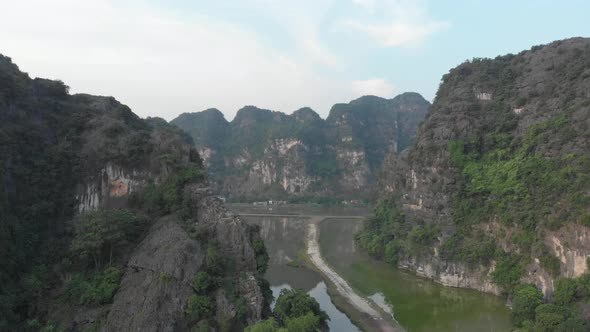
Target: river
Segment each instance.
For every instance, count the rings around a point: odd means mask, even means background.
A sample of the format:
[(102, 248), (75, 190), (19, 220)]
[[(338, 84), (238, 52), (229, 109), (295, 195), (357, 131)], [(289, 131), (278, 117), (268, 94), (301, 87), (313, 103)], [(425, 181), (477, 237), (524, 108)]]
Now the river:
[[(503, 300), (495, 296), (469, 290), (444, 287), (431, 281), (400, 270), (384, 263), (377, 261), (358, 251), (354, 243), (354, 235), (362, 226), (362, 220), (358, 218), (346, 218), (347, 215), (367, 215), (370, 211), (360, 208), (337, 208), (325, 209), (317, 207), (299, 206), (280, 207), (270, 211), (266, 208), (253, 208), (246, 205), (234, 205), (229, 206), (236, 213), (241, 214), (246, 221), (259, 226), (270, 256), (269, 267), (265, 276), (269, 282), (276, 299), (281, 289), (292, 287), (302, 289), (315, 298), (330, 317), (328, 325), (331, 331), (359, 331), (358, 327), (340, 310), (334, 305), (333, 301), (346, 310), (358, 325), (360, 319), (352, 312), (355, 308), (342, 306), (342, 298), (331, 297), (321, 274), (304, 266), (306, 261), (306, 235), (311, 218), (296, 215), (305, 215), (309, 214), (331, 216), (340, 215), (344, 217), (318, 218), (319, 242), (321, 254), (326, 263), (360, 295), (393, 315), (397, 321), (408, 331), (511, 331), (509, 311), (506, 307)], [(293, 214), (293, 216), (268, 216), (252, 215), (260, 213), (280, 215), (285, 214)]]

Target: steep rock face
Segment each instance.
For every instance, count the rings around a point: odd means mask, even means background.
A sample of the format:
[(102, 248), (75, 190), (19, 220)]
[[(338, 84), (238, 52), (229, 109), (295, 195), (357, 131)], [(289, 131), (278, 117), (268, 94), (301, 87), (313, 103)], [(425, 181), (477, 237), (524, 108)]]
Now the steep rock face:
[[(218, 275), (237, 289), (230, 293), (221, 288), (211, 290), (217, 302), (210, 318), (214, 326), (229, 326), (240, 330), (245, 324), (259, 321), (267, 305), (260, 285), (261, 273), (253, 243), (258, 237), (257, 231), (227, 212), (221, 202), (213, 197), (203, 176), (202, 162), (188, 135), (160, 118), (141, 119), (113, 98), (80, 94), (71, 96), (63, 82), (30, 78), (8, 59), (0, 54), (0, 260), (3, 268), (0, 272), (0, 297), (6, 299), (0, 309), (0, 330), (23, 330), (25, 321), (54, 322), (68, 331), (81, 331), (89, 328), (110, 331), (187, 331), (196, 322), (188, 322), (185, 313), (189, 299), (195, 292), (190, 283), (205, 263), (209, 246), (215, 247), (227, 261)], [(82, 219), (76, 214), (122, 207), (131, 215), (141, 215), (142, 223), (132, 236), (124, 235), (124, 252), (112, 253), (108, 264), (124, 272), (112, 305), (109, 298), (93, 305), (61, 301), (72, 276), (97, 276), (104, 267), (97, 262), (91, 269), (69, 251), (74, 231)], [(37, 280), (42, 286), (33, 291), (31, 285), (21, 283), (22, 278)], [(147, 205), (146, 194), (159, 195)], [(208, 236), (195, 236), (197, 227)], [(42, 273), (36, 274), (33, 264), (40, 265)], [(150, 216), (159, 216), (150, 227)], [(162, 186), (166, 186), (166, 198), (161, 192)]]
[[(587, 270), (586, 259), (590, 254), (587, 241), (589, 204), (588, 157), (590, 150), (590, 107), (588, 103), (590, 83), (590, 40), (575, 38), (494, 59), (475, 59), (453, 69), (444, 77), (431, 111), (419, 129), (415, 144), (401, 156), (391, 155), (386, 158), (379, 183), (410, 225), (438, 233), (430, 245), (435, 249), (420, 253), (402, 252), (400, 264), (448, 285), (473, 288), (494, 293), (501, 291), (496, 285), (490, 284), (497, 263), (508, 261), (507, 257), (518, 257), (525, 268), (520, 280), (536, 283), (548, 297), (553, 292), (553, 282), (557, 276), (578, 276)], [(494, 256), (477, 252), (478, 242), (482, 246), (490, 240), (505, 253)], [(559, 261), (557, 275), (551, 274), (541, 262), (544, 255), (555, 256)], [(399, 234), (400, 241), (416, 242)], [(472, 259), (470, 266), (464, 263), (466, 259)]]
[[(238, 308), (234, 296), (243, 299), (247, 323), (255, 323), (261, 319), (266, 303), (258, 281), (261, 277), (257, 271), (256, 254), (252, 247), (252, 239), (258, 237), (246, 224), (226, 210), (222, 203), (214, 197), (206, 183), (188, 185), (185, 190), (192, 213), (188, 221), (174, 215), (162, 218), (150, 228), (145, 238), (134, 250), (125, 267), (119, 290), (115, 296), (103, 326), (102, 331), (124, 330), (133, 331), (169, 331), (188, 330), (190, 326), (185, 314), (193, 289), (191, 282), (197, 273), (203, 270), (204, 251), (203, 242), (190, 237), (186, 229), (194, 225), (206, 230), (208, 235), (207, 242), (217, 244), (223, 257), (231, 257), (231, 265), (225, 279), (235, 281), (238, 294), (229, 295), (223, 288), (215, 291), (215, 313), (218, 324), (237, 324), (232, 326), (239, 328)], [(159, 184), (178, 172), (178, 166), (191, 162), (201, 163), (199, 157), (185, 139), (162, 120), (149, 120), (157, 122), (150, 137), (154, 141), (160, 143), (151, 148), (142, 165), (120, 166), (109, 162), (95, 175), (89, 174), (78, 186), (79, 212), (100, 208), (126, 208), (134, 194), (141, 194), (148, 184)], [(161, 155), (167, 156), (163, 162)], [(232, 274), (239, 273), (239, 277)]]
[[(114, 201), (118, 199), (125, 199), (128, 195), (138, 191), (146, 185), (149, 174), (143, 174), (135, 170), (128, 172), (124, 169), (118, 166), (111, 164), (107, 164), (99, 173), (97, 177), (101, 181), (86, 183), (80, 185), (76, 196), (78, 203), (78, 210), (80, 213), (108, 205), (112, 206)], [(123, 202), (122, 206), (126, 205)], [(105, 201), (108, 200), (110, 204)]]
[[(203, 270), (205, 254), (200, 241), (191, 238), (175, 216), (166, 216), (152, 226), (145, 239), (140, 243), (127, 263), (125, 272), (119, 290), (115, 296), (104, 326), (103, 331), (121, 330), (132, 331), (175, 331), (188, 329), (185, 312), (188, 306), (188, 301), (193, 292), (192, 280), (197, 273)], [(244, 222), (230, 213), (218, 199), (212, 197), (208, 188), (200, 186), (191, 186), (192, 202), (199, 214), (194, 220), (200, 227), (208, 230), (209, 240), (219, 244), (223, 257), (232, 257), (232, 270), (240, 272), (241, 276), (236, 279), (238, 294), (244, 301), (248, 323), (255, 323), (261, 319), (265, 304), (263, 295), (258, 282), (256, 255), (251, 246), (251, 230)], [(224, 289), (218, 289), (215, 294), (216, 317), (219, 322), (230, 321), (236, 318), (238, 311), (237, 306)]]
[(194, 117), (187, 113), (180, 115), (175, 121), (184, 124), (183, 129), (196, 141), (200, 142), (197, 146), (198, 151), (210, 173), (214, 172), (224, 163), (223, 148), (229, 138), (230, 130), (230, 123), (226, 121), (222, 113), (216, 109), (209, 109), (200, 113), (199, 117)]
[(399, 266), (402, 268), (415, 271), (417, 275), (435, 280), (441, 284), (451, 287), (470, 288), (483, 292), (501, 295), (501, 289), (490, 280), (489, 275), (493, 269), (491, 270), (487, 267), (481, 266), (474, 269), (465, 265), (460, 263), (422, 260), (414, 257), (411, 257), (399, 262)]
[(127, 264), (125, 273), (121, 281), (120, 288), (115, 297), (104, 326), (104, 331), (124, 330), (129, 331), (173, 331), (181, 329), (183, 325), (184, 311), (187, 307), (187, 302), (192, 293), (191, 280), (201, 268), (204, 255), (198, 241), (192, 240), (176, 221), (169, 217), (162, 219), (152, 226), (147, 237), (137, 247)]
[(552, 253), (559, 259), (561, 267), (561, 275), (568, 277), (578, 277), (587, 270), (587, 258), (590, 254), (590, 228), (577, 225), (568, 225), (557, 231), (550, 232), (546, 235), (545, 240)]
[(209, 172), (218, 192), (234, 200), (247, 199), (282, 199), (300, 197), (329, 197), (368, 198), (372, 196), (376, 175), (385, 156), (391, 151), (396, 153), (406, 148), (415, 136), (416, 128), (431, 105), (417, 93), (405, 93), (390, 100), (372, 96), (366, 96), (345, 104), (334, 104), (327, 119), (323, 120), (311, 108), (303, 108), (290, 115), (249, 106), (242, 108), (232, 122), (225, 121), (219, 111), (213, 110), (181, 115), (171, 122), (192, 135), (206, 165), (210, 165)]

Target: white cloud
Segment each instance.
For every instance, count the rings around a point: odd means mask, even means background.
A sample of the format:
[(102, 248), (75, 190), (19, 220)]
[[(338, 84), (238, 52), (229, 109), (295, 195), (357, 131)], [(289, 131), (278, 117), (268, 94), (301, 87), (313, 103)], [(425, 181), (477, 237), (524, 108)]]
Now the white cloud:
[(384, 79), (380, 78), (374, 78), (370, 79), (353, 81), (351, 85), (352, 92), (356, 96), (373, 95), (388, 98), (392, 98), (395, 91), (395, 87)]
[(340, 59), (327, 47), (322, 42), (320, 36), (321, 31), (320, 26), (326, 15), (332, 8), (334, 0), (300, 0), (296, 1), (284, 0), (251, 0), (250, 9), (259, 11), (275, 21), (279, 25), (287, 31), (304, 60), (312, 64), (317, 64), (336, 69), (342, 66)]
[(376, 4), (376, 0), (352, 0), (353, 3), (361, 7), (370, 12), (374, 12)]
[(306, 53), (314, 62), (333, 68), (337, 68), (341, 66), (340, 59), (331, 52), (320, 43), (318, 36), (317, 30), (311, 28), (311, 24), (306, 26), (302, 26), (296, 33), (296, 38)]
[(354, 21), (349, 21), (346, 25), (365, 33), (378, 42), (383, 46), (390, 47), (415, 47), (419, 45), (428, 37), (433, 33), (449, 26), (445, 23), (435, 22), (415, 23), (409, 22), (395, 21), (388, 24), (367, 24)]
[(436, 20), (429, 15), (426, 4), (422, 1), (418, 0), (352, 0), (352, 2), (361, 6), (370, 13), (379, 12), (379, 17), (375, 17), (360, 19), (349, 19), (344, 22), (346, 26), (364, 33), (384, 47), (404, 47), (404, 48), (420, 46), (426, 39), (436, 32), (449, 28), (450, 22)]
[[(311, 106), (325, 116), (332, 104), (350, 98), (349, 82), (337, 81), (316, 73), (313, 63), (281, 52), (261, 41), (258, 36), (245, 27), (202, 16), (180, 15), (147, 5), (143, 2), (56, 0), (23, 0), (4, 3), (0, 17), (0, 52), (13, 58), (14, 62), (33, 76), (61, 79), (72, 87), (71, 91), (114, 96), (142, 116), (159, 116), (170, 119), (182, 112), (197, 111), (210, 107), (219, 107), (230, 119), (242, 105), (252, 104), (281, 111), (290, 112), (302, 106)], [(314, 61), (329, 64), (339, 62), (318, 41), (316, 29), (300, 29), (307, 53), (314, 54)]]

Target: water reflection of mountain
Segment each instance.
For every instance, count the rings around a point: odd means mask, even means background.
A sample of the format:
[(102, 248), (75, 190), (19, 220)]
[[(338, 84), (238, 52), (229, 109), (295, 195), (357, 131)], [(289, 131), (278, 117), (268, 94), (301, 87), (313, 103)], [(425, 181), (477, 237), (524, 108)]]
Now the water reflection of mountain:
[(242, 217), (249, 223), (260, 226), (260, 233), (264, 241), (270, 257), (269, 266), (265, 277), (272, 286), (278, 286), (284, 284), (288, 284), (292, 287), (301, 289), (307, 292), (314, 288), (321, 281), (321, 277), (316, 272), (303, 267), (299, 268), (287, 265), (290, 261), (298, 260), (298, 255), (306, 250), (304, 241), (306, 220), (302, 218), (270, 217)]
[[(362, 227), (362, 223), (356, 219), (343, 219), (329, 218), (322, 221), (325, 223), (335, 224), (339, 226), (330, 228), (330, 237), (336, 239), (336, 241), (331, 242), (332, 248), (331, 252), (337, 253), (338, 256), (347, 257), (347, 258), (351, 257), (358, 259), (365, 256), (357, 255), (357, 248), (355, 243), (354, 236)], [(320, 237), (323, 235), (320, 231)]]

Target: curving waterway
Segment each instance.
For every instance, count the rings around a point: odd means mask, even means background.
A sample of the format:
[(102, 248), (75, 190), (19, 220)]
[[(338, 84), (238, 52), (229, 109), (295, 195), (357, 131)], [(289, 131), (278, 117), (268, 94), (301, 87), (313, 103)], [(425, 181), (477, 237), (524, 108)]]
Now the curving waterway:
[(354, 242), (354, 235), (362, 226), (362, 218), (346, 216), (363, 216), (369, 213), (367, 209), (353, 208), (338, 208), (326, 209), (304, 206), (287, 206), (270, 209), (233, 204), (230, 208), (250, 223), (259, 225), (270, 256), (269, 268), (266, 277), (276, 298), (282, 288), (301, 288), (315, 298), (331, 318), (328, 324), (331, 331), (360, 331), (353, 321), (366, 330), (393, 330), (396, 322), (390, 319), (391, 329), (384, 326), (375, 327), (365, 324), (368, 315), (349, 303), (350, 297), (344, 296), (338, 290), (338, 283), (321, 269), (310, 269), (302, 266), (306, 261), (315, 264), (308, 254), (310, 230), (314, 228), (317, 233), (312, 235), (319, 238), (319, 256), (328, 269), (336, 275), (341, 287), (350, 287), (352, 292), (381, 315), (393, 315), (402, 327), (409, 331), (511, 331), (509, 312), (501, 298), (469, 290), (445, 287), (375, 260), (358, 251)]
[(377, 261), (358, 251), (354, 243), (354, 234), (363, 226), (357, 219), (324, 219), (320, 225), (320, 246), (323, 257), (331, 266), (361, 294), (374, 298), (391, 308), (397, 321), (409, 331), (427, 332), (432, 331), (479, 331), (496, 332), (511, 331), (510, 313), (503, 299), (493, 295), (481, 293), (473, 290), (445, 287), (426, 279), (390, 266), (384, 262)]

